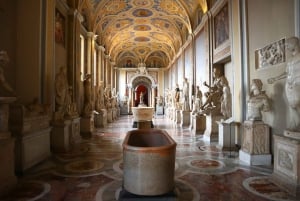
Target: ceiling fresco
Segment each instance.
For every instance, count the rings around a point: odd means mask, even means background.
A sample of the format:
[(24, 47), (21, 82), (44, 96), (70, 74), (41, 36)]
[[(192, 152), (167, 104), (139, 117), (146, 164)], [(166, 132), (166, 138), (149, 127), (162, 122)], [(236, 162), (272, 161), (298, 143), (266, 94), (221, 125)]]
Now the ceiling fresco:
[(84, 24), (88, 30), (93, 32), (98, 35), (97, 41), (100, 45), (104, 46), (106, 50), (106, 54), (110, 55), (111, 60), (115, 62), (118, 67), (124, 67), (129, 61), (131, 65), (135, 66), (139, 63), (146, 63), (147, 67), (167, 67), (176, 55), (189, 36), (193, 31), (195, 15), (199, 12), (199, 8), (205, 12), (206, 0), (82, 0), (79, 9), (85, 20)]

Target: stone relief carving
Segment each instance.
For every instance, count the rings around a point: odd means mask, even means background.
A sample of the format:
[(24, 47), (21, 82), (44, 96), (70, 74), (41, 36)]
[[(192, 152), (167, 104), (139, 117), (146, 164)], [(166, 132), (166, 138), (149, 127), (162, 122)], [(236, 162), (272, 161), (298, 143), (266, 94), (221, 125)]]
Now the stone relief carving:
[(292, 157), (290, 153), (283, 149), (281, 149), (277, 152), (279, 152), (279, 158), (278, 156), (279, 162), (278, 160), (278, 165), (283, 168), (291, 171), (293, 170), (293, 161)]
[(268, 66), (275, 65), (285, 62), (285, 53), (284, 49), (285, 43), (285, 39), (281, 39), (281, 40), (275, 42), (260, 49), (256, 51), (257, 63), (257, 68), (260, 68)]

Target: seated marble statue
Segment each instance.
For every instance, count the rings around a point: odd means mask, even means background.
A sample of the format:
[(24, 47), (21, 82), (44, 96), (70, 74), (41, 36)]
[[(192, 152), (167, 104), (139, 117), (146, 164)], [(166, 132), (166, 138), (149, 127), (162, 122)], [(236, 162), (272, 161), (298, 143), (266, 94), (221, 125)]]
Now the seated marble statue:
[(250, 120), (262, 120), (262, 114), (263, 110), (265, 112), (270, 111), (270, 107), (269, 100), (268, 96), (265, 93), (265, 91), (262, 91), (262, 81), (259, 79), (253, 79), (251, 84), (250, 95), (249, 99), (247, 103), (247, 119)]
[(210, 87), (205, 81), (203, 85), (209, 88), (209, 91), (205, 93), (206, 99), (205, 103), (201, 106), (201, 109), (203, 113), (211, 112), (220, 113), (221, 111), (221, 103), (223, 92), (224, 83), (228, 82), (227, 81), (226, 77), (222, 74), (222, 72), (220, 68), (215, 67), (213, 70), (214, 80), (212, 85)]
[(267, 83), (272, 84), (276, 81), (279, 80), (286, 78), (285, 85), (285, 92), (290, 110), (290, 119), (288, 122), (288, 130), (291, 131), (300, 132), (300, 43), (298, 38), (296, 37), (291, 37), (286, 40), (286, 49), (288, 54), (289, 52), (291, 56), (287, 60), (287, 64), (286, 71), (282, 74), (276, 77), (270, 78), (269, 78)]

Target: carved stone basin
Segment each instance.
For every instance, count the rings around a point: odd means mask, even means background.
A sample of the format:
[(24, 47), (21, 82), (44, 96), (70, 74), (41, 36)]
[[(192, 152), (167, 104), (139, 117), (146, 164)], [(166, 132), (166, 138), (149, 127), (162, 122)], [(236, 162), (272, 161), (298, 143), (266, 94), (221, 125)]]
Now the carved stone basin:
[(140, 129), (129, 131), (126, 136), (123, 143), (123, 186), (125, 190), (136, 195), (151, 196), (163, 195), (174, 190), (174, 181), (175, 161), (176, 143), (168, 134), (166, 131), (155, 129)]
[(132, 111), (134, 119), (135, 122), (142, 121), (152, 121), (152, 119), (154, 112), (154, 108), (152, 107), (132, 107)]

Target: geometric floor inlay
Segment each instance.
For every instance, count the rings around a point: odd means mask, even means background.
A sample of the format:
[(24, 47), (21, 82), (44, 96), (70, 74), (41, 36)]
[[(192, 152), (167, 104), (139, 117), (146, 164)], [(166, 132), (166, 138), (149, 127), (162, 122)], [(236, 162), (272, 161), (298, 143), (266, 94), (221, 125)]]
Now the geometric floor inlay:
[(291, 198), (287, 191), (286, 191), (275, 184), (266, 176), (259, 176), (255, 177), (252, 177), (248, 178), (243, 181), (243, 185), (246, 189), (255, 194), (271, 200), (278, 201), (296, 201), (295, 199)]
[(73, 173), (77, 173), (81, 174), (93, 172), (97, 171), (104, 167), (104, 163), (100, 162), (101, 161), (89, 160), (81, 160), (83, 161), (78, 161), (72, 162), (64, 166), (64, 169), (68, 172)]
[(199, 160), (194, 160), (190, 162), (190, 165), (197, 168), (207, 169), (210, 168), (220, 168), (224, 165), (222, 163), (216, 160), (206, 159), (200, 159), (202, 160), (197, 159)]

